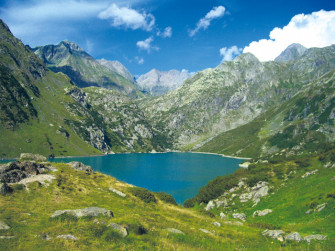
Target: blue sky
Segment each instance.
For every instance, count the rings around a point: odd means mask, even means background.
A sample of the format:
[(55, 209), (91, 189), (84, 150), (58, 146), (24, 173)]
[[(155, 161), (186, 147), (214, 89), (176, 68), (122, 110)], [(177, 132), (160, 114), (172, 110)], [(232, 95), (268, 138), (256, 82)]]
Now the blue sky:
[(256, 0), (252, 1), (240, 0), (112, 0), (27, 0), (23, 1), (11, 0), (0, 0), (0, 16), (9, 26), (13, 33), (25, 43), (33, 47), (38, 45), (55, 44), (65, 39), (76, 42), (96, 59), (104, 58), (108, 60), (117, 60), (124, 64), (134, 75), (141, 75), (154, 68), (161, 70), (184, 69), (193, 72), (216, 66), (224, 60), (230, 60), (242, 52), (252, 52), (262, 61), (271, 60), (276, 56), (292, 42), (298, 42), (307, 47), (320, 47), (335, 44), (335, 1), (317, 0), (282, 0), (272, 1)]

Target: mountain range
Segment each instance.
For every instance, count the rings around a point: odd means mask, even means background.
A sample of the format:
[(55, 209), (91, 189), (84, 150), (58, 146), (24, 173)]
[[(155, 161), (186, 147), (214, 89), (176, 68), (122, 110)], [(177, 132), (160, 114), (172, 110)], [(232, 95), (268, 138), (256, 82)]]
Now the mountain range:
[[(333, 97), (333, 83), (335, 63), (335, 46), (307, 49), (298, 44), (291, 45), (273, 61), (261, 62), (253, 55), (249, 53), (242, 54), (233, 60), (224, 62), (215, 68), (202, 71), (191, 76), (185, 71), (179, 72), (175, 70), (164, 72), (155, 69), (135, 80), (132, 74), (118, 61), (96, 60), (73, 42), (64, 41), (56, 45), (50, 45), (33, 48), (25, 46), (12, 35), (5, 23), (1, 22), (1, 104), (2, 108), (1, 113), (1, 152), (3, 157), (14, 157), (22, 150), (33, 149), (47, 155), (82, 155), (103, 152), (140, 152), (182, 150), (202, 151), (249, 157), (265, 156), (284, 150), (288, 152), (301, 152), (319, 149), (321, 145), (331, 145), (335, 141), (333, 119), (334, 114)], [(12, 147), (8, 147), (8, 140), (16, 142)]]

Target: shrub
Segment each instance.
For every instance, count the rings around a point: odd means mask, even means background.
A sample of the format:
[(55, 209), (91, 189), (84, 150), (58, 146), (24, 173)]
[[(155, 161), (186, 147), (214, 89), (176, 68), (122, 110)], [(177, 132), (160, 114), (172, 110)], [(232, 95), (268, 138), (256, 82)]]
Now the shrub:
[(196, 198), (193, 198), (185, 200), (184, 204), (183, 204), (185, 208), (190, 208), (195, 206), (197, 202)]
[(302, 159), (300, 160), (296, 160), (295, 162), (298, 166), (300, 168), (305, 168), (309, 166), (310, 166), (310, 164), (308, 160)]
[(327, 194), (327, 198), (330, 198), (335, 199), (335, 192), (334, 192)]
[(164, 192), (158, 192), (154, 194), (161, 200), (165, 202), (170, 204), (177, 205), (177, 203), (172, 195), (168, 194)]
[(10, 187), (15, 191), (18, 191), (23, 190), (25, 186), (22, 184), (14, 184)]
[(148, 190), (144, 188), (136, 187), (132, 187), (131, 189), (130, 187), (130, 192), (135, 196), (142, 200), (143, 201), (147, 203), (153, 202), (156, 203), (157, 201), (153, 193)]

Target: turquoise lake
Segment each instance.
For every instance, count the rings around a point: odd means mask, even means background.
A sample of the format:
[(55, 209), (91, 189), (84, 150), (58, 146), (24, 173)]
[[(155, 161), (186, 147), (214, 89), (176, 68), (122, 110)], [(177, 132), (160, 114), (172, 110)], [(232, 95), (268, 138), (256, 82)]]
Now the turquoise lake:
[(49, 160), (53, 162), (62, 162), (67, 163), (73, 161), (78, 161), (91, 166), (94, 170), (114, 177), (120, 180), (136, 186), (143, 187), (156, 192), (162, 191), (170, 194), (176, 199), (177, 203), (181, 204), (187, 199), (191, 198), (197, 194), (198, 190), (208, 182), (216, 177), (231, 173), (240, 167), (237, 165), (244, 160), (223, 157), (219, 155), (188, 153), (159, 153), (155, 154), (135, 153), (129, 154), (116, 154), (103, 156), (85, 157), (57, 158)]

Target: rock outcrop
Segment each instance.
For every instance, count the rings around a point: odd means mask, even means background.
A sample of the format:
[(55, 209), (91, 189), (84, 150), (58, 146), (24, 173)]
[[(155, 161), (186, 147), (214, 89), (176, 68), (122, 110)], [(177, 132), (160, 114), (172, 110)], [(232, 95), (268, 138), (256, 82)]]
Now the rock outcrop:
[(125, 196), (127, 195), (122, 192), (112, 187), (110, 187), (109, 190), (114, 193), (122, 197), (127, 197)]
[(38, 175), (43, 173), (50, 170), (50, 169), (43, 164), (32, 162), (24, 162), (16, 161), (18, 162), (13, 162), (1, 167), (0, 170), (0, 180), (1, 182), (10, 183), (16, 183), (25, 178), (30, 177), (34, 175)]
[(253, 213), (253, 217), (262, 216), (264, 216), (270, 213), (272, 213), (272, 210), (270, 209), (267, 209), (263, 210), (258, 210)]
[(295, 233), (291, 233), (285, 236), (285, 240), (295, 241), (299, 242), (303, 240), (299, 233), (297, 232), (293, 232)]
[(327, 240), (327, 236), (318, 234), (314, 234), (316, 235), (309, 235), (305, 237), (304, 236), (304, 240), (308, 242), (309, 244), (311, 241), (312, 240)]
[(38, 154), (26, 153), (21, 153), (20, 156), (20, 161), (37, 161), (41, 162), (46, 161), (46, 157), (43, 156)]
[(266, 229), (268, 230), (263, 231), (262, 235), (264, 236), (268, 236), (272, 238), (277, 240), (282, 241), (284, 240), (283, 235), (286, 233), (282, 230), (270, 230)]
[(246, 219), (246, 215), (243, 213), (234, 213), (233, 216), (233, 218), (242, 220), (243, 221), (247, 220)]
[(5, 223), (6, 222), (1, 221), (0, 222), (0, 230), (7, 230), (11, 228)]
[(167, 228), (166, 230), (169, 232), (177, 234), (180, 234), (185, 235), (183, 234), (185, 233), (180, 230), (173, 228)]
[(83, 171), (89, 174), (93, 174), (94, 172), (94, 171), (91, 167), (84, 164), (80, 162), (74, 161), (69, 163), (73, 168), (74, 169), (79, 171)]
[(51, 218), (55, 218), (60, 216), (67, 215), (73, 216), (78, 218), (83, 217), (90, 217), (105, 216), (112, 217), (114, 216), (112, 211), (103, 208), (95, 207), (92, 207), (88, 208), (72, 210), (60, 210), (56, 211), (52, 214)]

